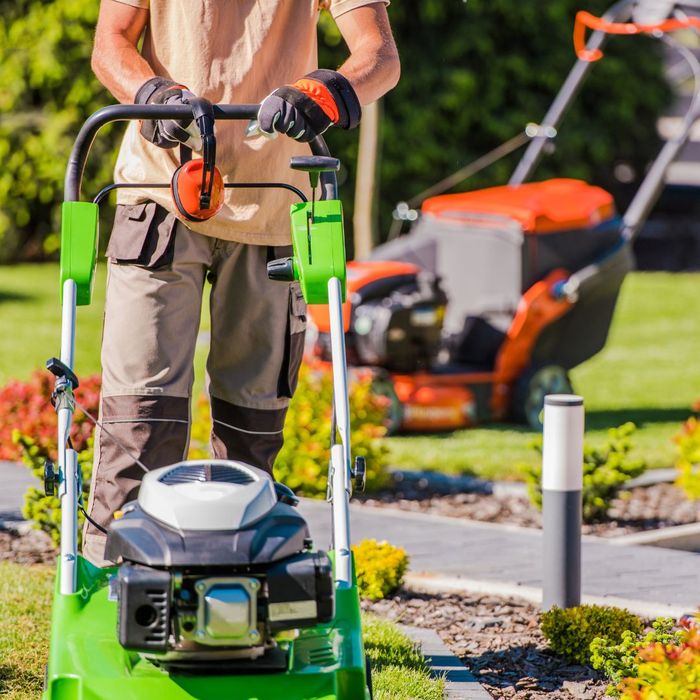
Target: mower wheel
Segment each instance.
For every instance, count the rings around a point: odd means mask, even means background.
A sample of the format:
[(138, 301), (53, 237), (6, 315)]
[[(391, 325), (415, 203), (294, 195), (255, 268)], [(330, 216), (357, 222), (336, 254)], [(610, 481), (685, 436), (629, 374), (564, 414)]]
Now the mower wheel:
[(574, 392), (567, 370), (559, 365), (545, 365), (527, 369), (515, 383), (512, 394), (511, 409), (513, 418), (519, 422), (524, 423), (534, 430), (541, 431), (542, 423), (545, 396), (552, 394), (570, 394)]

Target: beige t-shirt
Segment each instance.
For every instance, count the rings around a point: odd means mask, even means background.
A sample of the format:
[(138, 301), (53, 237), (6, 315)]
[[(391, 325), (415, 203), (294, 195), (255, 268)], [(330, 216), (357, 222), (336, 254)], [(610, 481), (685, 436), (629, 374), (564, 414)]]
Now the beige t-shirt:
[[(142, 53), (157, 75), (170, 78), (187, 86), (192, 92), (215, 103), (257, 103), (279, 86), (293, 82), (317, 67), (317, 27), (320, 0), (122, 0), (124, 4), (150, 9)], [(246, 122), (237, 120), (216, 122), (217, 162), (226, 182), (285, 181), (309, 192), (308, 175), (289, 169), (290, 156), (310, 153), (309, 146), (282, 135), (272, 141), (262, 136), (245, 139)], [(215, 217), (204, 223), (187, 222), (187, 226), (200, 233), (238, 242), (271, 245), (289, 244), (289, 205), (298, 200), (288, 190), (268, 189), (227, 189), (225, 206)], [(179, 149), (160, 149), (141, 137), (138, 122), (130, 122), (122, 143), (115, 170), (115, 183), (168, 182), (179, 163)], [(132, 204), (151, 199), (177, 214), (167, 189), (121, 189), (118, 198), (119, 203)], [(332, 0), (330, 10), (335, 17), (378, 0)]]

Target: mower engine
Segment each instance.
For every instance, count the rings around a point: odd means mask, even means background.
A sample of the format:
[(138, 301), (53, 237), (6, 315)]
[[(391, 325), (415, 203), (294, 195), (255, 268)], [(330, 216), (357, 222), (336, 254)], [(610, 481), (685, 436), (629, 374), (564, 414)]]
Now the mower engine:
[[(409, 373), (430, 368), (440, 348), (443, 322), (447, 299), (435, 276), (410, 264), (367, 261), (349, 263), (348, 268), (348, 295), (351, 307), (349, 328), (346, 337), (348, 361), (350, 365), (377, 367), (400, 373)], [(319, 328), (316, 353), (324, 361), (331, 360), (331, 346), (329, 328)], [(311, 317), (316, 321), (313, 308)]]
[(244, 666), (253, 660), (271, 670), (287, 668), (287, 658), (278, 641), (293, 630), (331, 621), (334, 613), (334, 583), (331, 563), (324, 551), (313, 552), (307, 524), (295, 508), (296, 499), (291, 491), (273, 481), (265, 472), (244, 463), (229, 461), (189, 461), (155, 470), (144, 477), (137, 501), (126, 505), (121, 518), (111, 523), (105, 557), (120, 564), (113, 587), (118, 603), (118, 639), (123, 648), (141, 653), (170, 670), (214, 674), (223, 662), (230, 673), (232, 662)]

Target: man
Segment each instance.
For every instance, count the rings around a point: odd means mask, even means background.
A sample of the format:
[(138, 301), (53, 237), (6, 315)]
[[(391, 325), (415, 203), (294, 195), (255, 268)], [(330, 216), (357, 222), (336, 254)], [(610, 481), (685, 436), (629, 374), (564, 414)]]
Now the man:
[[(211, 282), (211, 346), (207, 364), (213, 421), (212, 447), (216, 458), (241, 460), (269, 471), (281, 446), (284, 419), (301, 360), (306, 309), (298, 285), (269, 281), (265, 262), (289, 252), (289, 192), (265, 189), (227, 190), (225, 205), (218, 215), (203, 223), (179, 221), (167, 189), (121, 189), (107, 256), (109, 261), (102, 355), (103, 374), (101, 416), (104, 429), (97, 431), (93, 480), (88, 513), (104, 529), (117, 509), (136, 495), (143, 471), (133, 460), (136, 455), (150, 470), (184, 459), (188, 446), (194, 353), (205, 277)], [(379, 98), (399, 80), (399, 61), (386, 13), (387, 0), (325, 0), (351, 53), (338, 71), (317, 70), (316, 31), (320, 0), (125, 0), (102, 0), (92, 59), (93, 72), (120, 102), (183, 104), (191, 93), (215, 103), (262, 103), (258, 117), (262, 131), (284, 133), (291, 139), (245, 138), (246, 124), (240, 121), (217, 122), (217, 164), (228, 182), (280, 180), (308, 189), (307, 175), (288, 169), (290, 156), (310, 152), (304, 143), (333, 124), (350, 129), (358, 124), (362, 106)], [(163, 120), (129, 124), (114, 173), (117, 183), (168, 182), (179, 161), (179, 143), (188, 139), (185, 122)], [(105, 535), (88, 522), (82, 548), (87, 559), (103, 565)]]

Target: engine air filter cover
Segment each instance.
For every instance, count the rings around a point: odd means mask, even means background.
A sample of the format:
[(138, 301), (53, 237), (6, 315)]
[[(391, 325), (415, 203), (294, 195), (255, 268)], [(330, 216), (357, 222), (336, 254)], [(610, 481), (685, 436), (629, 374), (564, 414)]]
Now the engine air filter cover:
[(145, 475), (139, 493), (138, 502), (143, 511), (155, 519), (178, 530), (234, 530), (246, 527), (266, 515), (278, 503), (272, 479), (266, 472), (242, 462), (223, 460), (195, 460), (182, 462), (155, 470)]

